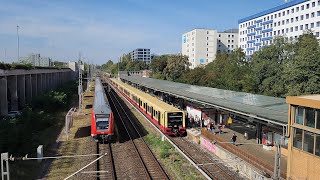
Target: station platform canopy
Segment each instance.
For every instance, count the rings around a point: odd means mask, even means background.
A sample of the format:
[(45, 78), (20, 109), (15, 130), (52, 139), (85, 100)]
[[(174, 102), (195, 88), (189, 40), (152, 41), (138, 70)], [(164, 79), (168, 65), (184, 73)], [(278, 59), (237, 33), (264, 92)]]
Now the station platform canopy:
[(284, 98), (279, 98), (268, 96), (254, 94), (220, 89), (200, 86), (186, 84), (169, 81), (143, 77), (137, 76), (121, 76), (121, 79), (142, 86), (158, 91), (162, 92), (178, 97), (203, 104), (215, 107), (219, 109), (228, 111), (243, 115), (259, 120), (265, 121), (269, 123), (284, 126), (286, 126), (288, 121), (288, 106)]

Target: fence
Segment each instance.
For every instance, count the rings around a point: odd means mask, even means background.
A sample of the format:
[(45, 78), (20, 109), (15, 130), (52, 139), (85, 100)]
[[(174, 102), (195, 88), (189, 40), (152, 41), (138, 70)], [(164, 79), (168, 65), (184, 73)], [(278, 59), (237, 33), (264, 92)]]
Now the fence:
[(67, 140), (69, 140), (70, 129), (73, 125), (73, 114), (76, 110), (76, 108), (71, 108), (68, 112), (66, 116), (65, 117), (65, 132)]

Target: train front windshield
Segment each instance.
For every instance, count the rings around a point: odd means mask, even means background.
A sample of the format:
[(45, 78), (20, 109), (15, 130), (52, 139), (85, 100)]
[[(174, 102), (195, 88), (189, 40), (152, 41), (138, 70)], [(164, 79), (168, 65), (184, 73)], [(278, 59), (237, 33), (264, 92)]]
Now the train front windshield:
[(101, 116), (102, 115), (96, 115), (96, 126), (97, 130), (107, 130), (109, 127), (109, 115), (105, 115)]
[(182, 112), (175, 112), (173, 113), (168, 113), (168, 127), (173, 128), (179, 128), (179, 126), (182, 126), (183, 116)]

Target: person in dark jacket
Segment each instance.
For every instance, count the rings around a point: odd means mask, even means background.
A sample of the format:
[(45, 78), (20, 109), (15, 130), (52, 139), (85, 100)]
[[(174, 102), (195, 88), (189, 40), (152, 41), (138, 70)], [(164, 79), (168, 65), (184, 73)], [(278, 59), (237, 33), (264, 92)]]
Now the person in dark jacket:
[(234, 132), (233, 135), (231, 139), (233, 144), (235, 145), (236, 139), (237, 137)]

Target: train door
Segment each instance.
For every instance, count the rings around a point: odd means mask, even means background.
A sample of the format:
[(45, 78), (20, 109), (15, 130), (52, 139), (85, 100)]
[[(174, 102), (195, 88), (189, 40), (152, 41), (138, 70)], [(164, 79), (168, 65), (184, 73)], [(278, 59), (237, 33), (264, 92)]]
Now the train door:
[(146, 113), (147, 115), (148, 111), (148, 104), (146, 102), (146, 109), (145, 107)]
[(141, 101), (139, 97), (138, 101), (139, 103), (139, 108), (141, 105)]
[(161, 121), (160, 116), (161, 118), (160, 113), (160, 112), (159, 110), (157, 114), (158, 118), (157, 116), (158, 121), (158, 125), (162, 124), (160, 123)]
[(151, 118), (153, 119), (154, 114), (153, 107), (151, 107)]

